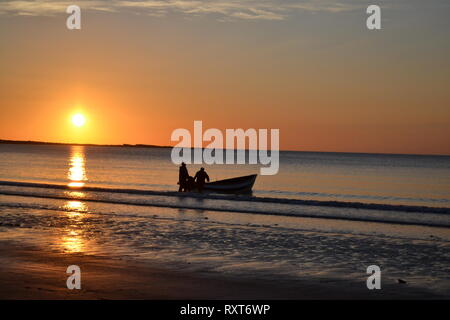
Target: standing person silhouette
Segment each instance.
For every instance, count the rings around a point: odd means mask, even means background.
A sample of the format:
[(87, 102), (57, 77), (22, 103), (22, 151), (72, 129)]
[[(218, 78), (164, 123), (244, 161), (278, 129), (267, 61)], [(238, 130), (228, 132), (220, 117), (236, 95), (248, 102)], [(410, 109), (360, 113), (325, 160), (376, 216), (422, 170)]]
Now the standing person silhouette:
[(195, 175), (194, 179), (197, 185), (198, 190), (201, 194), (202, 193), (205, 182), (205, 180), (210, 181), (210, 179), (203, 167), (202, 167)]
[(179, 168), (179, 180), (178, 185), (179, 183), (179, 188), (178, 192), (184, 192), (188, 191), (187, 185), (188, 181), (189, 175), (186, 165), (183, 161), (181, 165)]

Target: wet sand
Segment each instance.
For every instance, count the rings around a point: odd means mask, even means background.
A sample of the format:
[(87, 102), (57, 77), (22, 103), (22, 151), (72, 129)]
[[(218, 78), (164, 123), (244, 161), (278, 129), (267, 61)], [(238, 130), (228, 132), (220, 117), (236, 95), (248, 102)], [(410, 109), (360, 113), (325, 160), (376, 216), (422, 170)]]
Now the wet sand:
[[(266, 279), (243, 279), (236, 276), (226, 276), (222, 274), (203, 274), (199, 272), (187, 272), (180, 270), (167, 269), (147, 263), (82, 254), (63, 254), (29, 246), (25, 247), (11, 241), (0, 241), (0, 261), (2, 268), (0, 275), (0, 299), (423, 299), (437, 299), (445, 297), (401, 284), (384, 284), (382, 290), (368, 290), (364, 283), (353, 283), (330, 279), (312, 279), (309, 281), (278, 278), (270, 280)], [(67, 277), (66, 268), (73, 263), (81, 267), (81, 290), (69, 290), (66, 286)]]

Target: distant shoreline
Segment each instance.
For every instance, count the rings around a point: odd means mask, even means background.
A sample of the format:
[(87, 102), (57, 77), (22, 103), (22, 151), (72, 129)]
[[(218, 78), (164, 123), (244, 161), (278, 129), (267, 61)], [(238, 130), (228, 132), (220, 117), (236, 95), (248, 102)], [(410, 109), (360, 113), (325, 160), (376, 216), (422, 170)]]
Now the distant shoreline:
[(54, 145), (77, 146), (86, 146), (109, 147), (129, 147), (152, 148), (172, 148), (172, 146), (146, 145), (148, 144), (91, 144), (73, 143), (51, 142), (35, 141), (27, 140), (29, 141), (17, 140), (4, 140), (0, 139), (0, 144), (14, 144), (37, 145)]
[[(0, 144), (12, 144), (35, 145), (50, 145), (73, 146), (83, 146), (106, 147), (123, 147), (146, 148), (172, 148), (175, 146), (166, 146), (146, 144), (94, 144), (72, 143), (54, 142), (50, 142), (27, 140), (10, 140), (0, 139)], [(298, 152), (321, 153), (329, 153), (350, 154), (373, 155), (408, 156), (413, 156), (450, 157), (450, 154), (429, 154), (399, 153), (386, 153), (364, 152), (355, 152), (347, 151), (349, 152), (337, 151), (323, 151), (301, 150), (279, 150), (285, 152)]]

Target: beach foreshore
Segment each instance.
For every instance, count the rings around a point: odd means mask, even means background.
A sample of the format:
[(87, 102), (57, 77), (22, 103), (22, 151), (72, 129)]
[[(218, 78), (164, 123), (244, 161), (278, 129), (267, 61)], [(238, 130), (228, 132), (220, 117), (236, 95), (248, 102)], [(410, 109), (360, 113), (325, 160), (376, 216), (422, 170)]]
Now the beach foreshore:
[[(113, 258), (75, 253), (71, 254), (60, 253), (31, 246), (25, 246), (12, 241), (0, 241), (0, 261), (2, 268), (0, 275), (0, 299), (243, 299), (247, 300), (258, 299), (443, 299), (447, 297), (402, 284), (384, 284), (382, 290), (368, 290), (365, 283), (355, 283), (334, 279), (317, 279), (303, 280), (274, 277), (270, 279), (247, 279), (237, 276), (176, 270), (169, 266), (165, 268), (151, 263), (126, 260), (126, 258)], [(66, 270), (69, 265), (78, 265), (81, 270), (81, 289), (68, 290), (66, 283), (68, 276)]]

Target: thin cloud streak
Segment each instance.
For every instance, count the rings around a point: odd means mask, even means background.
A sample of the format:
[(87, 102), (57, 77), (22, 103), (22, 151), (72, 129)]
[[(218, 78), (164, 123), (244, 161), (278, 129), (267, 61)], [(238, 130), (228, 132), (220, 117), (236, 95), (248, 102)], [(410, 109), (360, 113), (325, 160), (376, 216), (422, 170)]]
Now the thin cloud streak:
[(219, 19), (234, 20), (238, 19), (251, 20), (284, 20), (294, 13), (301, 11), (320, 12), (341, 12), (359, 9), (364, 6), (359, 0), (344, 0), (340, 1), (328, 0), (221, 0), (214, 1), (206, 0), (139, 0), (135, 1), (127, 0), (80, 0), (76, 1), (42, 0), (38, 1), (26, 0), (7, 0), (0, 2), (0, 14), (24, 15), (33, 16), (50, 16), (63, 13), (68, 6), (74, 4), (78, 5), (84, 10), (115, 12), (126, 10), (130, 12), (155, 16), (162, 16), (172, 13), (179, 13), (187, 15), (197, 15), (204, 14), (217, 15)]

